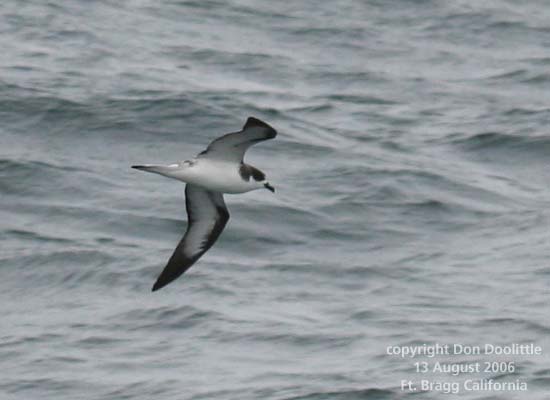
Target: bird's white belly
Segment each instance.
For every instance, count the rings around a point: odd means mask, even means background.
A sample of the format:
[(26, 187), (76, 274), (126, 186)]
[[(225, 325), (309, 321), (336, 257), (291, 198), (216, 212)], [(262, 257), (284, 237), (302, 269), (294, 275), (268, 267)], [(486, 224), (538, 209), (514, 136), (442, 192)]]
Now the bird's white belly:
[(247, 192), (259, 188), (251, 178), (250, 181), (244, 181), (239, 174), (238, 166), (232, 163), (218, 162), (205, 162), (205, 160), (198, 160), (195, 164), (186, 171), (185, 175), (181, 180), (204, 188), (209, 190), (233, 194)]

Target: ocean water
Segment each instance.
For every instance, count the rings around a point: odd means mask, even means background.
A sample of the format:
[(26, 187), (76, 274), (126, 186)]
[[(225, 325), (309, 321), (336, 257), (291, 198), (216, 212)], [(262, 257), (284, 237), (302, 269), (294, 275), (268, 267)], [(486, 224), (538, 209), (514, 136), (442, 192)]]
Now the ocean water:
[[(357, 399), (548, 399), (550, 395), (550, 6), (548, 2), (399, 0), (266, 2), (247, 0), (217, 1), (4, 1), (0, 8), (0, 399), (186, 399), (350, 400)], [(132, 164), (190, 159), (219, 135), (239, 129), (248, 116), (260, 117), (278, 130), (280, 136), (251, 149), (245, 159), (265, 172), (277, 190), (225, 196), (231, 218), (218, 243), (182, 277), (159, 292), (149, 291), (186, 228), (183, 184), (130, 169)], [(483, 345), (540, 345), (542, 354), (491, 355)], [(387, 353), (437, 344), (450, 346), (449, 355), (403, 357)], [(526, 387), (468, 390), (465, 381), (483, 379)], [(481, 367), (482, 371), (454, 374), (436, 369), (438, 365)], [(481, 354), (460, 354), (458, 344), (483, 348)], [(499, 362), (495, 370), (484, 372), (485, 363)], [(455, 394), (448, 385), (462, 385)], [(423, 379), (435, 386), (421, 388)]]

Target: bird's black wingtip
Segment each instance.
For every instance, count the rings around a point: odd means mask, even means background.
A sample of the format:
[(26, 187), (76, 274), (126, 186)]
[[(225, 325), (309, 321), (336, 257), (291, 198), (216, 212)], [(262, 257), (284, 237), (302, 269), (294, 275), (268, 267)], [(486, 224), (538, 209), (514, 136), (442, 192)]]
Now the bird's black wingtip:
[(153, 292), (163, 288), (164, 287), (172, 282), (182, 274), (183, 273), (180, 273), (169, 275), (164, 271), (163, 272), (157, 279), (155, 283), (152, 288)]
[(141, 165), (132, 165), (131, 168), (141, 170), (145, 168), (145, 166)]
[(151, 290), (153, 292), (154, 292), (160, 289), (166, 285), (166, 283), (164, 284), (159, 283), (158, 279), (153, 286)]
[(275, 129), (265, 122), (260, 120), (260, 119), (250, 116), (247, 120), (242, 130), (246, 130), (247, 128), (260, 127), (267, 129), (269, 133), (268, 136), (269, 138), (273, 138), (277, 135), (277, 131)]

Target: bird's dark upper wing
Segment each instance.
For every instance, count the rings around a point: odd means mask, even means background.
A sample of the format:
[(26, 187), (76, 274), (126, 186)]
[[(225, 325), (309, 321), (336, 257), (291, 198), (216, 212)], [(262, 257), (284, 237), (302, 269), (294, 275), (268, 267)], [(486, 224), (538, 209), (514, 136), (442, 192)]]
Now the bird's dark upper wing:
[(227, 134), (216, 139), (210, 143), (206, 150), (198, 155), (199, 158), (208, 158), (236, 162), (241, 162), (247, 149), (256, 143), (266, 140), (275, 138), (277, 134), (276, 130), (266, 123), (254, 117), (249, 117), (241, 131)]
[(198, 186), (187, 184), (185, 189), (188, 224), (186, 232), (151, 290), (155, 291), (165, 286), (180, 276), (196, 262), (215, 242), (223, 230), (229, 218), (229, 214), (224, 201), (222, 193), (205, 190)]

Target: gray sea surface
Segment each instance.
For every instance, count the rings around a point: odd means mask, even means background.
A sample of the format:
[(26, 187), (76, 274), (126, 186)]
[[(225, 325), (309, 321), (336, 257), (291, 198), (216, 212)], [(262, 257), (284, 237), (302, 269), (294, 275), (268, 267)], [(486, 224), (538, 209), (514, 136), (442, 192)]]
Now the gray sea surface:
[[(549, 399), (550, 385), (550, 2), (400, 0), (266, 2), (253, 0), (157, 1), (31, 1), (3, 0), (0, 11), (0, 400), (206, 399), (329, 400), (378, 399)], [(245, 160), (263, 170), (277, 190), (225, 196), (232, 217), (218, 242), (181, 278), (155, 294), (149, 290), (186, 229), (184, 184), (131, 169), (130, 165), (191, 159), (218, 135), (240, 129), (249, 115), (260, 118), (279, 130), (277, 139), (251, 148)], [(470, 346), (528, 344), (542, 347), (541, 355), (446, 354), (402, 358), (387, 351), (434, 344)], [(437, 362), (454, 366), (497, 363), (495, 371), (452, 373), (433, 370)], [(483, 379), (501, 385), (513, 383), (517, 389), (466, 390), (466, 381)], [(444, 394), (455, 381), (461, 386), (459, 393)], [(441, 386), (422, 389), (422, 379)], [(416, 391), (402, 383), (411, 380)]]

